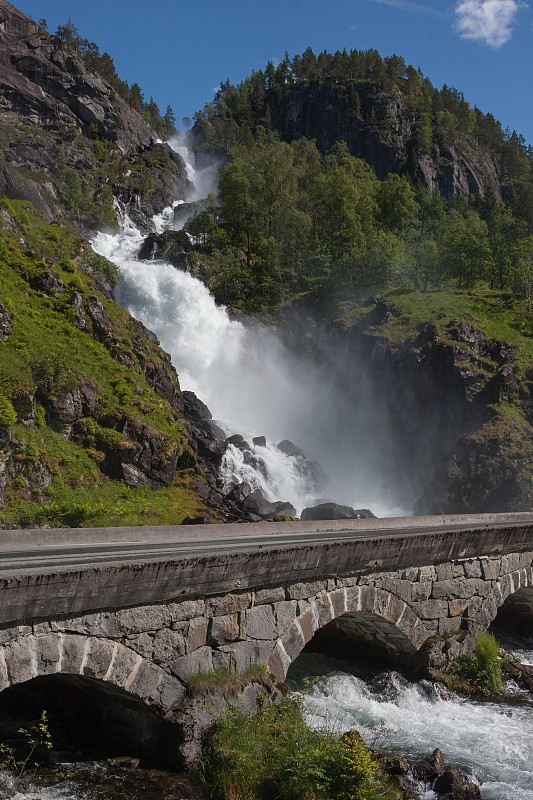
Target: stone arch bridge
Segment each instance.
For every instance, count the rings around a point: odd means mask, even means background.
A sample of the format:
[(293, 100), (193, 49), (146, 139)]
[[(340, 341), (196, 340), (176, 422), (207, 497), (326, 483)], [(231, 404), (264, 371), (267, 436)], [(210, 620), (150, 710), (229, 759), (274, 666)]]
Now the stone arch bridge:
[[(354, 644), (400, 662), (438, 665), (473, 648), (475, 634), (488, 628), (503, 607), (513, 619), (533, 619), (533, 515), (485, 515), (475, 517), (345, 521), (326, 523), (267, 523), (261, 526), (200, 526), (196, 529), (150, 528), (137, 530), (6, 532), (0, 554), (0, 696), (5, 689), (49, 675), (84, 676), (122, 691), (165, 717), (182, 704), (191, 678), (223, 668), (241, 672), (254, 665), (264, 665), (277, 682), (283, 682), (290, 665), (319, 631), (330, 631)], [(70, 565), (64, 540), (78, 537), (75, 562)], [(139, 530), (146, 545), (154, 541), (154, 552), (138, 552)], [(111, 546), (107, 558), (91, 543), (95, 538)]]

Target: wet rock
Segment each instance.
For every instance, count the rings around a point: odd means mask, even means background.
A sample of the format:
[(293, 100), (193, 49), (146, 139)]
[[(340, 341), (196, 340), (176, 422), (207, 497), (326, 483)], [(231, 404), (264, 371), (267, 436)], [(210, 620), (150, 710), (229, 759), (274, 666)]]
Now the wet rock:
[(302, 511), (301, 516), (301, 520), (325, 520), (348, 519), (358, 519), (375, 518), (375, 516), (369, 509), (354, 509), (350, 507), (341, 505), (331, 502), (327, 502), (316, 506), (307, 508)]
[(143, 260), (164, 259), (180, 269), (187, 268), (186, 254), (192, 249), (192, 245), (185, 231), (181, 230), (170, 230), (160, 234), (154, 233), (149, 234), (144, 240), (138, 255), (139, 259)]
[(289, 440), (283, 440), (277, 445), (277, 449), (289, 456), (297, 456), (306, 457), (304, 452), (297, 446)]
[(311, 482), (316, 492), (326, 488), (329, 484), (329, 480), (326, 474), (318, 462), (311, 461), (304, 452), (290, 440), (283, 440), (277, 445), (277, 449), (296, 460), (299, 472)]
[(457, 767), (448, 766), (444, 770), (437, 778), (433, 785), (433, 789), (437, 794), (438, 800), (481, 800), (481, 793), (479, 787), (473, 782), (471, 777), (463, 770)]
[(252, 441), (254, 446), (266, 447), (266, 437), (264, 436), (260, 436), (258, 437), (254, 437)]
[(12, 326), (13, 322), (12, 315), (4, 305), (0, 303), (0, 342), (5, 341), (10, 335), (12, 331)]
[(203, 428), (208, 430), (208, 432), (218, 440), (221, 441), (225, 441), (227, 437), (226, 433), (217, 423), (212, 420), (203, 420)]
[(443, 771), (445, 767), (445, 761), (442, 753), (439, 748), (436, 748), (431, 755), (424, 758), (414, 764), (413, 769), (413, 773), (417, 779), (429, 782), (433, 782)]
[(260, 490), (255, 490), (246, 498), (242, 504), (243, 509), (247, 512), (258, 516), (263, 519), (270, 518), (277, 515), (284, 514), (291, 516), (296, 516), (296, 509), (290, 503), (281, 501), (271, 503), (266, 499)]
[(519, 687), (527, 690), (533, 694), (533, 666), (524, 665), (514, 661), (501, 661), (502, 674), (505, 679), (515, 681)]
[(243, 451), (251, 451), (251, 447), (241, 434), (237, 434), (231, 436), (226, 439), (226, 443), (230, 444)]
[(251, 495), (252, 491), (250, 485), (246, 482), (242, 482), (233, 488), (226, 496), (230, 500), (238, 504), (238, 505), (242, 505), (247, 498)]
[(398, 778), (398, 786), (403, 793), (404, 798), (412, 798), (420, 796), (420, 786), (419, 782), (414, 779), (409, 773), (405, 775), (400, 775)]

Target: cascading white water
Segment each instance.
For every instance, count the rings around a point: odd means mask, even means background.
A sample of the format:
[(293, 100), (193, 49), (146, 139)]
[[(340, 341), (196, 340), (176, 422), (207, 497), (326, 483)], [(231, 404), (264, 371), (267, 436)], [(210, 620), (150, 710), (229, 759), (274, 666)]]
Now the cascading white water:
[[(120, 268), (120, 281), (115, 297), (120, 304), (157, 334), (178, 372), (182, 388), (194, 391), (210, 408), (228, 434), (240, 433), (247, 439), (264, 435), (270, 443), (286, 439), (294, 441), (312, 461), (319, 463), (331, 480), (330, 486), (318, 490), (319, 495), (355, 507), (371, 508), (379, 517), (406, 514), (383, 474), (383, 452), (379, 462), (376, 443), (387, 439), (379, 418), (379, 398), (371, 397), (363, 374), (353, 376), (359, 387), (359, 401), (343, 392), (344, 365), (334, 356), (319, 365), (312, 359), (291, 353), (267, 326), (247, 326), (230, 318), (225, 308), (217, 307), (207, 288), (198, 280), (162, 261), (141, 262), (136, 258), (143, 237), (124, 214), (121, 233), (115, 236), (99, 233), (93, 243), (93, 248)], [(253, 458), (246, 463), (237, 448), (229, 448), (222, 467), (227, 489), (244, 480), (263, 491), (268, 500), (291, 501), (299, 511), (315, 500), (317, 492), (294, 456), (281, 454), (272, 447), (254, 447), (250, 441)], [(212, 189), (215, 174), (211, 165), (198, 175), (181, 139), (169, 142), (186, 160), (188, 172), (201, 188), (194, 190), (193, 197)]]
[[(378, 748), (388, 746), (414, 760), (426, 756), (436, 746), (442, 750), (446, 762), (466, 769), (480, 782), (483, 800), (533, 800), (533, 707), (468, 701), (453, 695), (446, 699), (441, 696), (438, 687), (428, 683), (412, 684), (393, 672), (380, 676), (377, 687), (348, 672), (339, 671), (339, 665), (324, 657), (309, 654), (300, 659), (300, 675), (322, 675), (304, 695), (304, 706), (308, 723), (319, 728), (327, 727), (340, 733), (353, 728), (357, 729), (368, 743), (376, 741)], [(295, 673), (296, 687), (302, 683)]]

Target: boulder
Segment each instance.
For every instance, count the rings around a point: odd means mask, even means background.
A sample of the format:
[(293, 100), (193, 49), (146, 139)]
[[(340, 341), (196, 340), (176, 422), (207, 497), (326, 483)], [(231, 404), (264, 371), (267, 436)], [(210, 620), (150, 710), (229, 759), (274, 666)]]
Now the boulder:
[(237, 434), (231, 436), (226, 439), (226, 443), (230, 444), (243, 451), (251, 451), (251, 447), (241, 434)]
[(413, 768), (413, 772), (417, 779), (432, 783), (443, 771), (445, 767), (445, 761), (442, 753), (439, 748), (436, 748), (431, 755), (425, 757), (414, 764)]
[(252, 441), (254, 446), (266, 447), (266, 437), (264, 436), (260, 436), (258, 437), (254, 437)]
[(260, 490), (255, 490), (246, 498), (242, 504), (242, 508), (247, 512), (255, 515), (263, 519), (270, 518), (277, 515), (284, 514), (291, 516), (296, 516), (296, 509), (288, 502), (279, 501), (277, 502), (268, 502)]
[(326, 502), (313, 507), (306, 508), (301, 512), (301, 520), (326, 520), (349, 519), (358, 519), (375, 518), (375, 516), (369, 509), (353, 509), (352, 507), (344, 506), (331, 502)]
[(503, 660), (501, 664), (503, 678), (509, 680), (513, 680), (522, 688), (527, 690), (533, 695), (533, 666), (528, 665), (524, 665), (514, 661), (507, 661)]
[(319, 463), (309, 459), (302, 449), (289, 440), (283, 440), (277, 445), (277, 449), (296, 460), (297, 466), (299, 471), (313, 486), (316, 491), (324, 489), (329, 485), (329, 479)]
[(459, 767), (447, 766), (436, 779), (432, 788), (437, 794), (438, 800), (481, 800), (481, 793), (478, 785), (474, 783), (471, 776)]
[(242, 482), (233, 488), (226, 496), (229, 500), (238, 504), (238, 505), (242, 505), (252, 492), (250, 485), (246, 482)]

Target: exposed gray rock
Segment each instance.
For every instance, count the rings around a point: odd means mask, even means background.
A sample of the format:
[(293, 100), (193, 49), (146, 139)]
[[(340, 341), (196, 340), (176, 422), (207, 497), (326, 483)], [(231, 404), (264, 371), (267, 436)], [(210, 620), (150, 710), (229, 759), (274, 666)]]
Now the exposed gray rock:
[(301, 520), (324, 520), (347, 519), (357, 519), (374, 518), (375, 516), (372, 512), (367, 509), (354, 509), (350, 507), (341, 505), (331, 502), (323, 503), (316, 506), (307, 508), (302, 511), (301, 516)]
[(12, 331), (13, 319), (11, 314), (8, 310), (4, 305), (0, 303), (0, 342), (5, 341), (10, 335)]
[(278, 515), (296, 516), (296, 510), (290, 503), (281, 501), (271, 503), (267, 501), (260, 490), (255, 490), (246, 498), (242, 504), (244, 510), (265, 519)]
[(232, 614), (212, 618), (209, 631), (209, 640), (212, 645), (216, 647), (230, 643), (238, 639), (240, 634), (239, 614)]
[(50, 413), (53, 418), (62, 423), (66, 424), (70, 424), (85, 416), (91, 415), (97, 410), (99, 403), (99, 399), (97, 394), (93, 387), (88, 384), (81, 384), (81, 385), (61, 387), (56, 396), (50, 396), (48, 399)]

